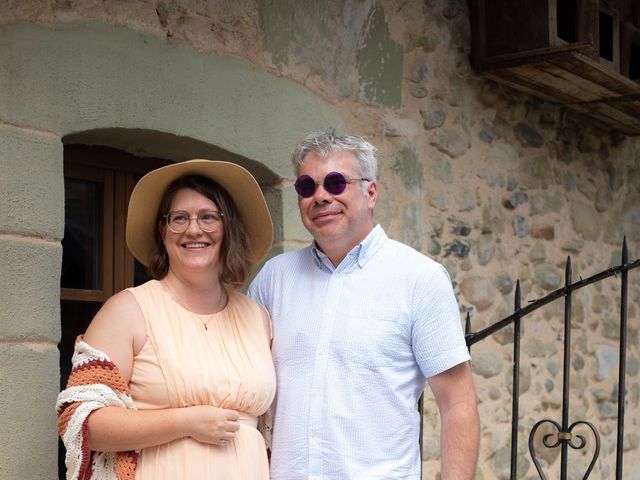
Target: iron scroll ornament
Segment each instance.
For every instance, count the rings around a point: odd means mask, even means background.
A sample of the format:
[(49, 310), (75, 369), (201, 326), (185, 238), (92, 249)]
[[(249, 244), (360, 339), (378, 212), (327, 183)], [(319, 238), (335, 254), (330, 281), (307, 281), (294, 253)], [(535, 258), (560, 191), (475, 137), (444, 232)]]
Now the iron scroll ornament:
[[(536, 423), (532, 429), (529, 436), (529, 452), (539, 475), (542, 480), (548, 480), (543, 472), (537, 457), (533, 443), (536, 431), (543, 423), (550, 423), (556, 427), (557, 433), (552, 433), (544, 435), (542, 442), (546, 448), (556, 448), (564, 442), (572, 448), (578, 450), (584, 448), (586, 444), (586, 438), (582, 435), (574, 435), (581, 442), (578, 444), (574, 444), (572, 430), (577, 426), (582, 424), (588, 426), (594, 435), (595, 441), (595, 450), (590, 463), (582, 479), (586, 480), (589, 476), (597, 460), (600, 450), (600, 438), (597, 430), (594, 425), (586, 421), (577, 421), (570, 425), (568, 429), (563, 432), (560, 424), (554, 420), (545, 419)], [(549, 439), (555, 436), (555, 442), (551, 443)]]

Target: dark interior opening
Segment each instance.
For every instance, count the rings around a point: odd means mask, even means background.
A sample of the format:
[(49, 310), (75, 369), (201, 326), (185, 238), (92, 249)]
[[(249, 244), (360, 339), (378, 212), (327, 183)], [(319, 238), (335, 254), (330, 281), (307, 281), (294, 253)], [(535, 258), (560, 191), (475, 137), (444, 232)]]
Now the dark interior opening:
[(576, 34), (576, 20), (577, 16), (576, 7), (576, 0), (557, 0), (556, 7), (556, 24), (557, 34), (559, 38), (567, 42), (572, 43), (577, 41)]
[(599, 47), (600, 57), (613, 62), (613, 17), (605, 12), (600, 11), (599, 18)]
[(636, 43), (632, 42), (630, 46), (630, 50), (629, 55), (630, 55), (629, 62), (629, 78), (633, 80), (640, 80), (640, 42)]

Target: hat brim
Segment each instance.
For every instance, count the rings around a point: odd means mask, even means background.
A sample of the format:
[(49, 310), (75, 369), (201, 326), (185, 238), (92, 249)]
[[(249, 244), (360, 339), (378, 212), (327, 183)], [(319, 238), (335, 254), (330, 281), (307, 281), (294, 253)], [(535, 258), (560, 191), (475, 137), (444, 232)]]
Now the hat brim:
[(271, 248), (273, 231), (271, 217), (261, 190), (254, 177), (244, 168), (234, 163), (201, 159), (195, 159), (170, 165), (151, 171), (141, 178), (134, 188), (129, 203), (126, 230), (126, 241), (129, 249), (136, 259), (146, 266), (151, 263), (153, 252), (156, 248), (154, 238), (157, 227), (156, 220), (161, 200), (168, 186), (177, 178), (187, 175), (201, 175), (212, 179), (225, 189), (232, 199), (249, 236), (251, 251), (249, 257), (254, 265), (264, 259)]

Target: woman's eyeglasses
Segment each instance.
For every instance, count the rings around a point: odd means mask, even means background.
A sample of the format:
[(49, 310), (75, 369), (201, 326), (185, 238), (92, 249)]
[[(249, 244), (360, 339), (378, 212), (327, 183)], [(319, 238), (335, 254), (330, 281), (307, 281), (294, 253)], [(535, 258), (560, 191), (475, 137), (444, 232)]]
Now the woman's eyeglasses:
[(312, 177), (305, 175), (298, 177), (294, 185), (296, 191), (302, 198), (309, 198), (314, 194), (320, 184), (322, 184), (325, 190), (332, 195), (338, 195), (344, 192), (347, 185), (355, 181), (371, 181), (366, 178), (346, 178), (342, 173), (333, 171), (327, 174), (322, 182), (316, 182)]
[(198, 213), (197, 217), (190, 217), (187, 211), (171, 211), (163, 215), (163, 219), (170, 230), (174, 233), (184, 233), (188, 228), (192, 220), (196, 220), (200, 228), (205, 232), (209, 233), (214, 231), (217, 225), (223, 218), (223, 213), (219, 211), (203, 211)]

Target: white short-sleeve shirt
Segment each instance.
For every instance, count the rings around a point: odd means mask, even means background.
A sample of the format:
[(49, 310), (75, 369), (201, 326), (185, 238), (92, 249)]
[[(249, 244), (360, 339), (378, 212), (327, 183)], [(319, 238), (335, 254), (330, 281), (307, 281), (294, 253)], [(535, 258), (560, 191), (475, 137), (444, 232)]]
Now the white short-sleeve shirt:
[(270, 477), (275, 480), (420, 479), (419, 418), (416, 403), (425, 385), (425, 380), (469, 359), (461, 326), (459, 311), (448, 274), (441, 265), (403, 244), (389, 239), (380, 226), (376, 226), (363, 242), (354, 248), (335, 269), (324, 254), (312, 246), (277, 256), (266, 263), (249, 288), (249, 296), (265, 306), (273, 319), (273, 355), (277, 376), (277, 388)]

